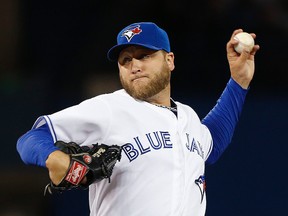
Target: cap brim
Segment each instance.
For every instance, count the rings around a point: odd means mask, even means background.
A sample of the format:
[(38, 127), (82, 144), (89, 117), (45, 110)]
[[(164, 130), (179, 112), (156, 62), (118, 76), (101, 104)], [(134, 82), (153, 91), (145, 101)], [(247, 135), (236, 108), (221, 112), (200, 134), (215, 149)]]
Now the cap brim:
[(137, 46), (141, 46), (149, 49), (156, 50), (161, 50), (162, 48), (157, 47), (149, 45), (138, 43), (127, 43), (129, 44), (125, 44), (117, 45), (113, 46), (108, 52), (107, 54), (107, 58), (111, 61), (115, 61), (118, 60), (119, 55), (121, 51), (125, 48), (129, 46), (133, 46), (133, 45)]

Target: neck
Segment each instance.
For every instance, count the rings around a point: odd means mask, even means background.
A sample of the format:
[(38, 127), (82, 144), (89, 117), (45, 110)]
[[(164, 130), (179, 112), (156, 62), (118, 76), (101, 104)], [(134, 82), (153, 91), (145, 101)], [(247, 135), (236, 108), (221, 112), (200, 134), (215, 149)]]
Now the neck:
[(170, 100), (171, 106), (166, 106), (155, 104), (154, 105), (159, 107), (167, 109), (173, 112), (176, 116), (177, 118), (177, 113), (178, 113), (177, 109), (177, 105), (175, 103), (171, 98)]
[(166, 106), (170, 107), (171, 105), (170, 98), (170, 94), (169, 97), (161, 98), (157, 98), (153, 100), (149, 100), (148, 102), (152, 104)]
[(170, 95), (170, 86), (167, 86), (166, 88), (157, 94), (152, 97), (151, 96), (148, 100), (147, 98), (147, 102), (152, 103), (150, 104), (165, 106), (169, 107), (171, 106)]

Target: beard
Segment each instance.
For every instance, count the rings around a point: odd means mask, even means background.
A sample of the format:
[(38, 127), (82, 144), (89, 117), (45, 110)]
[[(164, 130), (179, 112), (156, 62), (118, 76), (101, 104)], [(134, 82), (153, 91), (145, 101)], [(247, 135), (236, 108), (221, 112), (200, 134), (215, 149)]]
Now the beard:
[(171, 72), (167, 65), (168, 64), (163, 64), (161, 68), (159, 73), (156, 72), (154, 76), (151, 79), (149, 78), (148, 82), (136, 84), (126, 81), (120, 74), (120, 81), (123, 87), (129, 95), (136, 99), (142, 100), (145, 101), (150, 98), (157, 94), (167, 87), (170, 82), (171, 74)]

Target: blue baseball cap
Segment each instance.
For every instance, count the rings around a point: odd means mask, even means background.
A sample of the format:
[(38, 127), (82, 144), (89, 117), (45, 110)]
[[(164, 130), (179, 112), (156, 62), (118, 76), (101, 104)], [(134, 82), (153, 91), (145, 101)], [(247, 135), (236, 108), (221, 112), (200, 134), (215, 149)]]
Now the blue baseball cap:
[(134, 23), (126, 27), (119, 32), (117, 36), (117, 45), (114, 46), (108, 51), (107, 56), (110, 61), (116, 61), (121, 51), (128, 46), (137, 45), (150, 49), (155, 50), (165, 50), (166, 52), (170, 52), (170, 45), (168, 36), (166, 32), (162, 29), (152, 22), (140, 22), (138, 23)]

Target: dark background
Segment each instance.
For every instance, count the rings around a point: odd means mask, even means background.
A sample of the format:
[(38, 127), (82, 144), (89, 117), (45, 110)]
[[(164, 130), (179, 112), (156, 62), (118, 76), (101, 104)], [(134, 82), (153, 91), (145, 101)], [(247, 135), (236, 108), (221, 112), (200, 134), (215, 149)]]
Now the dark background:
[(116, 35), (125, 26), (137, 21), (154, 21), (168, 32), (172, 49), (175, 55), (176, 68), (173, 74), (172, 95), (174, 99), (190, 104), (198, 113), (201, 118), (212, 108), (230, 78), (225, 47), (234, 29), (241, 28), (245, 31), (257, 33), (256, 41), (261, 47), (256, 57), (256, 70), (241, 118), (230, 146), (216, 164), (207, 167), (206, 177), (207, 185), (207, 216), (223, 215), (227, 216), (260, 215), (286, 215), (288, 210), (286, 157), (288, 148), (286, 139), (288, 98), (287, 44), (288, 28), (288, 6), (286, 0), (246, 0), (162, 1), (107, 1), (103, 2), (86, 0), (38, 1), (0, 0), (0, 49), (1, 137), (0, 216), (36, 216), (88, 215), (87, 191), (70, 192), (52, 197), (43, 195), (44, 186), (49, 182), (47, 171), (43, 168), (28, 166), (22, 162), (16, 150), (17, 138), (30, 129), (38, 116), (51, 113), (103, 92), (119, 88), (117, 66), (106, 59), (107, 50), (116, 43)]

